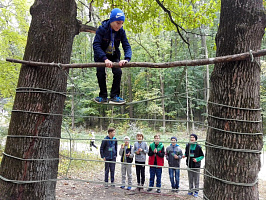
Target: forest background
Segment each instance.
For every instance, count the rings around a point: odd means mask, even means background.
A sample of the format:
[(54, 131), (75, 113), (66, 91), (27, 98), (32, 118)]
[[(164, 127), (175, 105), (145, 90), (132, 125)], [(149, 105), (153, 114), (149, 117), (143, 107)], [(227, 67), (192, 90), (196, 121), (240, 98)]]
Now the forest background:
[[(208, 66), (180, 67), (166, 69), (134, 68), (124, 68), (121, 86), (121, 97), (128, 102), (140, 102), (121, 106), (98, 105), (91, 100), (98, 95), (99, 91), (95, 68), (79, 69), (73, 69), (69, 70), (68, 87), (68, 98), (65, 104), (65, 115), (74, 115), (74, 117), (65, 117), (64, 124), (73, 134), (86, 134), (92, 131), (103, 132), (110, 126), (117, 128), (119, 135), (131, 131), (142, 130), (146, 135), (156, 132), (177, 134), (198, 131), (206, 132), (207, 95), (208, 80), (213, 68), (213, 64)], [(168, 13), (164, 11), (156, 1), (147, 0), (141, 1), (81, 1), (76, 1), (78, 6), (78, 19), (84, 24), (95, 27), (99, 26), (103, 20), (108, 19), (109, 14), (113, 7), (118, 7), (124, 10), (126, 17), (124, 28), (132, 48), (132, 62), (167, 62), (183, 60), (190, 60), (215, 57), (216, 52), (215, 37), (219, 23), (220, 1), (202, 0), (164, 1), (164, 5), (171, 9), (173, 22), (170, 19)], [(20, 65), (4, 61), (7, 57), (22, 60), (31, 18), (30, 10), (33, 0), (13, 0), (11, 1), (1, 1), (0, 6), (0, 81), (1, 119), (0, 133), (2, 137), (6, 137), (19, 74)], [(81, 32), (74, 40), (71, 63), (93, 63), (93, 52), (92, 45), (95, 34), (88, 32)], [(261, 100), (262, 114), (266, 117), (266, 72), (265, 57), (261, 57)], [(110, 91), (112, 80), (111, 70), (107, 70), (108, 91)], [(266, 49), (266, 36), (264, 36), (261, 49)], [(264, 132), (266, 129), (266, 123), (264, 119)]]

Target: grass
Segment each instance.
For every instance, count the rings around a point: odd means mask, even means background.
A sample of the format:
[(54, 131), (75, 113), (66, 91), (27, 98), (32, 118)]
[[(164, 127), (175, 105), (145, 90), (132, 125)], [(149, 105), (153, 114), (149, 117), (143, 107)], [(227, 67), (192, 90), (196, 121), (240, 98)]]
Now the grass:
[[(99, 158), (100, 157), (92, 152), (82, 152), (72, 151), (70, 156), (70, 151), (66, 150), (62, 150), (61, 152), (60, 150), (60, 159), (58, 171), (58, 175), (64, 177), (70, 178), (72, 175), (77, 176), (78, 174), (82, 174), (86, 173), (93, 174), (88, 172), (96, 172), (97, 174), (98, 169), (103, 169), (104, 167), (104, 163), (102, 162), (97, 162), (98, 159), (99, 161), (103, 159)], [(96, 161), (90, 161), (92, 162), (85, 161), (87, 160), (96, 160)]]

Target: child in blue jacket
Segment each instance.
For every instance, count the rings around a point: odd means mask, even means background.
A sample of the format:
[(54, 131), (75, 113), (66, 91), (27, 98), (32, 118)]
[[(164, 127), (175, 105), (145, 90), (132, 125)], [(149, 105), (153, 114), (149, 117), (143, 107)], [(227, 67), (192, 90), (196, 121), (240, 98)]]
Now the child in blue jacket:
[(100, 152), (101, 158), (105, 161), (113, 161), (111, 162), (105, 162), (105, 188), (108, 188), (108, 180), (109, 172), (110, 170), (111, 176), (111, 185), (114, 186), (114, 179), (115, 169), (115, 165), (117, 154), (117, 141), (115, 137), (115, 129), (113, 128), (109, 128), (108, 131), (108, 136), (105, 137), (101, 144), (100, 148)]
[[(124, 104), (126, 101), (119, 97), (120, 93), (120, 87), (122, 72), (121, 68), (113, 68), (112, 62), (118, 62), (121, 67), (131, 60), (132, 50), (131, 52), (131, 47), (127, 39), (126, 34), (122, 26), (125, 20), (125, 16), (122, 10), (116, 8), (111, 11), (110, 18), (111, 19), (103, 21), (101, 26), (97, 29), (95, 38), (93, 43), (94, 57), (94, 62), (105, 62), (107, 68), (112, 68), (113, 78), (113, 82), (110, 95), (110, 99), (109, 103), (118, 104)], [(95, 103), (103, 103), (108, 102), (107, 94), (106, 79), (105, 67), (97, 67), (97, 76), (98, 82), (100, 89), (99, 97), (94, 98)], [(125, 55), (124, 60), (120, 60), (121, 54), (119, 48), (121, 42)]]

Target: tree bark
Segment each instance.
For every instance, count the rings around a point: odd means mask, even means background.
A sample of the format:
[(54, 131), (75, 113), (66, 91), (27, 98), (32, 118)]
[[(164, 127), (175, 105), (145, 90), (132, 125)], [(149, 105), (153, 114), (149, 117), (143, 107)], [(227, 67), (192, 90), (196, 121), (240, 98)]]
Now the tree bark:
[[(57, 67), (47, 67), (43, 66), (33, 67), (24, 63), (21, 68), (17, 89), (24, 88), (30, 92), (17, 92), (14, 103), (5, 150), (0, 170), (0, 175), (6, 179), (19, 181), (21, 184), (11, 181), (0, 180), (0, 199), (20, 199), (26, 200), (30, 199), (34, 200), (39, 199), (55, 199), (55, 193), (56, 181), (52, 180), (57, 178), (58, 163), (62, 116), (65, 98), (60, 92), (66, 92), (67, 78), (65, 72)], [(32, 20), (28, 34), (28, 39), (23, 60), (29, 60), (43, 62), (70, 63), (70, 58), (74, 36), (78, 33), (79, 27), (76, 17), (76, 4), (74, 0), (56, 0), (52, 1), (42, 0), (35, 0), (30, 10), (32, 16)], [(47, 92), (39, 92), (39, 87)], [(58, 139), (49, 138), (47, 137), (53, 137)], [(26, 184), (24, 181), (30, 181)], [(56, 92), (49, 92), (51, 90)]]
[[(225, 131), (209, 128), (207, 133), (206, 146), (205, 174), (211, 176), (205, 176), (204, 185), (204, 189), (205, 199), (216, 200), (232, 200), (236, 199), (241, 200), (255, 200), (259, 199), (257, 179), (261, 164), (260, 159), (260, 154), (245, 152), (245, 150), (261, 150), (263, 144), (262, 135), (256, 135), (251, 133), (261, 133), (262, 129), (261, 122), (247, 122), (250, 121), (261, 121), (261, 114), (260, 110), (248, 110), (251, 109), (260, 109), (260, 68), (256, 62), (246, 60), (226, 63), (222, 63), (216, 64), (213, 72), (211, 78), (210, 102), (222, 104), (225, 106), (216, 105), (209, 103), (209, 115), (208, 122), (210, 127), (221, 129)], [(228, 0), (221, 0), (221, 12), (219, 29), (216, 37), (217, 51), (217, 56), (223, 56), (231, 54), (237, 54), (241, 52), (246, 52), (251, 49), (256, 51), (260, 49), (265, 27), (265, 15), (263, 12), (262, 0), (253, 1), (249, 0), (236, 1)], [(218, 145), (218, 147), (224, 147), (229, 148), (232, 150), (221, 149), (212, 147), (209, 145)], [(246, 184), (251, 183), (251, 187), (247, 185), (243, 186), (235, 183)], [(232, 132), (247, 133), (245, 134), (237, 134)], [(219, 117), (219, 119), (210, 116), (210, 115)], [(258, 63), (259, 59), (255, 58)], [(245, 149), (240, 151), (237, 149)]]

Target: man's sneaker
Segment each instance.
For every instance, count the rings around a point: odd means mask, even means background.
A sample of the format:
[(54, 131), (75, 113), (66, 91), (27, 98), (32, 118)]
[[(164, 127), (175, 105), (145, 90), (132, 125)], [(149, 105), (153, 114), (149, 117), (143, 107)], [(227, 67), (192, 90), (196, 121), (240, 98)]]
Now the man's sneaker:
[(131, 189), (130, 185), (127, 189), (127, 190), (131, 190)]
[(193, 192), (188, 192), (188, 195), (193, 195)]
[(194, 198), (195, 196), (197, 199), (198, 195), (198, 192), (195, 192), (194, 194)]
[(122, 189), (123, 189), (126, 187), (124, 186), (119, 187)]
[(107, 103), (108, 101), (108, 99), (106, 98), (101, 97), (97, 97), (93, 99), (96, 103), (100, 104), (103, 103)]
[(152, 191), (152, 188), (148, 188), (147, 190), (148, 192)]
[(161, 190), (159, 189), (157, 189), (157, 193), (161, 193)]
[(111, 98), (109, 102), (111, 104), (125, 104), (126, 101), (121, 98), (122, 97), (116, 96), (112, 98)]

